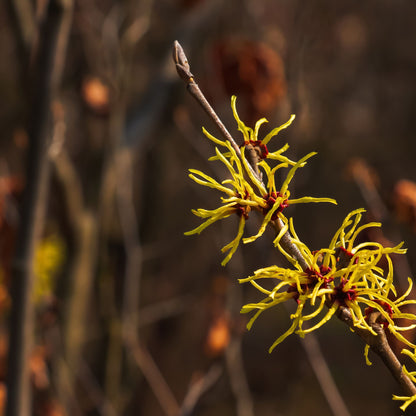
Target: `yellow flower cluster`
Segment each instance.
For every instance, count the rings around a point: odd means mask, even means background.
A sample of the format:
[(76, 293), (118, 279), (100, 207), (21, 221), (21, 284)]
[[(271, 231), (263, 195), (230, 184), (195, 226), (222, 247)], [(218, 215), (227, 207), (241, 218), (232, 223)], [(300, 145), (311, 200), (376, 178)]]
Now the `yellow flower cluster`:
[[(269, 152), (266, 146), (269, 141), (283, 129), (289, 126), (294, 118), (293, 114), (288, 122), (279, 127), (274, 129), (261, 140), (257, 139), (260, 126), (268, 120), (262, 119), (257, 122), (254, 129), (248, 127), (240, 120), (236, 108), (236, 97), (232, 97), (231, 103), (233, 113), (239, 129), (243, 135), (243, 142), (240, 156), (228, 141), (219, 140), (203, 129), (204, 134), (213, 142), (224, 149), (220, 151), (218, 147), (215, 148), (216, 155), (209, 159), (221, 161), (227, 169), (230, 177), (224, 181), (220, 182), (198, 170), (190, 169), (190, 178), (199, 184), (218, 190), (225, 195), (221, 198), (221, 206), (213, 210), (201, 209), (192, 210), (195, 215), (205, 220), (202, 224), (184, 235), (198, 234), (211, 224), (235, 213), (240, 218), (237, 235), (232, 241), (222, 248), (222, 252), (229, 252), (221, 264), (225, 265), (231, 258), (243, 237), (245, 225), (251, 211), (259, 211), (264, 217), (258, 231), (255, 235), (243, 239), (244, 244), (254, 241), (263, 234), (268, 224), (279, 218), (287, 225), (289, 220), (281, 212), (288, 206), (299, 203), (322, 202), (336, 203), (334, 199), (328, 198), (304, 197), (295, 199), (290, 199), (289, 185), (297, 169), (304, 166), (307, 160), (316, 153), (310, 153), (296, 163), (282, 154), (290, 147), (286, 144), (275, 152)], [(289, 168), (286, 178), (278, 190), (275, 178), (278, 169)], [(261, 167), (267, 178), (266, 186), (253, 171), (253, 163), (255, 168)], [(249, 152), (256, 155), (257, 160), (253, 162), (248, 156)], [(279, 162), (272, 168), (268, 162), (271, 160)]]
[[(398, 297), (393, 282), (393, 269), (390, 254), (403, 254), (407, 250), (401, 249), (402, 243), (395, 247), (387, 248), (376, 242), (355, 243), (360, 232), (369, 227), (379, 227), (380, 223), (370, 223), (358, 227), (364, 209), (359, 209), (349, 213), (327, 247), (312, 253), (307, 246), (299, 240), (293, 227), (294, 222), (290, 221), (289, 230), (293, 237), (293, 242), (298, 248), (308, 265), (307, 269), (303, 270), (297, 261), (278, 244), (279, 249), (293, 265), (293, 269), (273, 266), (257, 270), (253, 276), (240, 280), (240, 282), (249, 282), (268, 297), (258, 302), (245, 305), (242, 309), (243, 313), (258, 310), (248, 323), (248, 329), (264, 310), (291, 299), (297, 301), (297, 310), (290, 317), (292, 324), (288, 330), (274, 342), (269, 351), (271, 351), (290, 334), (296, 333), (302, 337), (320, 327), (330, 320), (340, 306), (349, 308), (355, 327), (365, 329), (377, 335), (368, 322), (369, 313), (378, 312), (382, 323), (396, 338), (410, 346), (415, 347), (400, 332), (414, 328), (416, 324), (401, 328), (397, 323), (397, 319), (409, 319), (416, 322), (416, 316), (400, 311), (403, 306), (416, 302), (406, 299), (411, 289), (411, 282), (409, 278), (409, 288), (403, 296)], [(270, 279), (277, 284), (269, 290), (264, 287), (258, 281)], [(387, 271), (380, 266), (383, 259), (387, 265)]]
[[(381, 223), (371, 222), (360, 226), (364, 209), (357, 209), (347, 215), (327, 247), (312, 252), (299, 238), (295, 230), (292, 218), (287, 218), (282, 212), (290, 205), (299, 203), (320, 202), (336, 203), (334, 199), (309, 197), (291, 198), (289, 186), (295, 174), (316, 153), (311, 153), (295, 162), (283, 155), (289, 146), (285, 145), (276, 151), (270, 153), (267, 146), (271, 139), (293, 122), (294, 115), (284, 124), (274, 129), (263, 138), (259, 139), (260, 126), (268, 121), (264, 118), (258, 121), (253, 129), (246, 126), (239, 117), (236, 108), (236, 98), (232, 96), (231, 103), (233, 114), (243, 138), (240, 150), (227, 141), (219, 140), (203, 129), (204, 134), (216, 145), (215, 155), (209, 159), (219, 161), (228, 169), (229, 177), (220, 182), (198, 170), (190, 169), (190, 177), (199, 184), (222, 192), (221, 205), (213, 210), (201, 209), (193, 210), (194, 214), (205, 221), (185, 235), (197, 234), (216, 221), (235, 214), (240, 218), (236, 237), (221, 250), (228, 253), (221, 264), (226, 265), (241, 243), (251, 243), (261, 236), (270, 223), (279, 231), (273, 242), (275, 246), (292, 265), (288, 268), (275, 265), (259, 269), (251, 276), (239, 280), (240, 284), (248, 282), (263, 294), (263, 300), (242, 306), (241, 313), (255, 312), (246, 326), (250, 330), (254, 322), (264, 311), (287, 301), (294, 301), (297, 309), (290, 315), (291, 325), (270, 347), (270, 352), (289, 335), (295, 333), (302, 337), (322, 326), (332, 318), (341, 307), (348, 310), (353, 327), (377, 335), (372, 325), (376, 322), (400, 341), (415, 351), (404, 349), (403, 353), (409, 356), (416, 362), (416, 346), (401, 334), (416, 327), (416, 315), (405, 311), (406, 307), (416, 302), (407, 298), (412, 290), (412, 280), (408, 278), (409, 286), (404, 295), (398, 295), (393, 280), (392, 254), (404, 254), (403, 243), (393, 247), (385, 247), (377, 242), (359, 242), (360, 232), (371, 227), (380, 227)], [(264, 217), (255, 236), (244, 237), (245, 225), (251, 213), (256, 211)], [(395, 400), (405, 401), (401, 407), (403, 411), (416, 399), (416, 395), (411, 397), (393, 396)], [(403, 371), (416, 385), (416, 372), (410, 372), (403, 366)], [(276, 183), (277, 171), (287, 173), (279, 187)], [(365, 356), (367, 364), (371, 364), (368, 358), (369, 345), (365, 345)], [(415, 323), (405, 326), (399, 326), (403, 319)]]

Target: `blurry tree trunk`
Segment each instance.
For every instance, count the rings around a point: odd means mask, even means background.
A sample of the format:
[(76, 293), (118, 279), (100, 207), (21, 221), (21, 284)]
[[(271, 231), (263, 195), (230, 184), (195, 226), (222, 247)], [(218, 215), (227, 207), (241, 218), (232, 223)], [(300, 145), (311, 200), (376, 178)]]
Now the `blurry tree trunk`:
[(13, 266), (11, 287), (12, 307), (10, 318), (10, 333), (7, 382), (8, 396), (6, 407), (6, 416), (25, 416), (31, 414), (31, 396), (29, 378), (29, 358), (33, 334), (33, 305), (32, 298), (33, 272), (33, 257), (35, 246), (43, 227), (43, 221), (47, 203), (49, 171), (48, 150), (50, 133), (49, 120), (52, 97), (58, 86), (66, 50), (66, 44), (70, 23), (71, 0), (56, 0), (49, 3), (41, 29), (36, 57), (29, 76), (30, 80), (29, 120), (28, 131), (29, 143), (26, 170), (26, 184), (22, 206), (16, 252)]

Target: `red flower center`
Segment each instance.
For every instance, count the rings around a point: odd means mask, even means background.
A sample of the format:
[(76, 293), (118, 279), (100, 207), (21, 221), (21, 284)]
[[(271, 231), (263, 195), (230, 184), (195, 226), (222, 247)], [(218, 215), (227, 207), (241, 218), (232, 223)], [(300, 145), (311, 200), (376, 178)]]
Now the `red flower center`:
[[(248, 205), (242, 205), (237, 203), (234, 207), (236, 211), (235, 210), (236, 214), (240, 217), (242, 216), (247, 220), (249, 217), (249, 212), (251, 211), (251, 207)], [(249, 199), (249, 195), (247, 191), (246, 192), (243, 198), (244, 199)], [(237, 197), (241, 198), (241, 194), (237, 193)]]
[[(263, 209), (263, 215), (266, 215), (272, 208), (275, 205), (277, 198), (281, 197), (281, 196), (280, 192), (273, 192), (263, 197), (266, 202), (267, 206)], [(286, 208), (289, 206), (288, 201), (287, 199), (284, 199), (280, 204), (279, 206), (272, 215), (271, 220), (276, 220), (278, 217), (278, 213), (284, 211), (282, 210)]]
[[(386, 302), (381, 300), (375, 299), (373, 301), (381, 306), (387, 312), (391, 319), (393, 316), (393, 311), (390, 305)], [(373, 307), (367, 307), (365, 310), (365, 319), (368, 320), (370, 314), (374, 312), (377, 312), (377, 309)], [(382, 323), (384, 328), (387, 328), (389, 324), (387, 320), (385, 320), (382, 316)]]
[(331, 296), (332, 303), (333, 302), (337, 302), (339, 305), (344, 306), (348, 306), (347, 303), (348, 302), (354, 301), (357, 297), (356, 286), (350, 286), (352, 287), (348, 289), (344, 288), (348, 281), (347, 279), (341, 278), (339, 285), (334, 288), (334, 292)]
[[(326, 288), (328, 287), (329, 283), (333, 281), (333, 277), (325, 278), (324, 276), (329, 273), (331, 269), (328, 267), (320, 265), (319, 272), (315, 270), (309, 268), (304, 271), (307, 275), (309, 279), (308, 283), (304, 283), (300, 285), (301, 291), (304, 292), (312, 290), (316, 285), (318, 283), (323, 281), (323, 287)], [(299, 297), (300, 293), (299, 292), (296, 284), (293, 284), (288, 288), (287, 293), (295, 293), (294, 300), (299, 304)]]

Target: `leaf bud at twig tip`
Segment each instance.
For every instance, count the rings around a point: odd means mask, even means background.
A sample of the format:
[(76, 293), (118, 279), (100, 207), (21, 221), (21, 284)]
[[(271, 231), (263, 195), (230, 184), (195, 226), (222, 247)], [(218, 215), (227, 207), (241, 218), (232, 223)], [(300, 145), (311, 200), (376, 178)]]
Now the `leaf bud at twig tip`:
[(193, 75), (190, 71), (190, 67), (187, 58), (183, 49), (179, 42), (175, 40), (173, 50), (173, 58), (178, 74), (185, 82), (189, 83), (194, 82)]
[(189, 65), (186, 56), (182, 47), (179, 42), (176, 40), (174, 41), (173, 56), (173, 57), (175, 64), (179, 64), (189, 69)]

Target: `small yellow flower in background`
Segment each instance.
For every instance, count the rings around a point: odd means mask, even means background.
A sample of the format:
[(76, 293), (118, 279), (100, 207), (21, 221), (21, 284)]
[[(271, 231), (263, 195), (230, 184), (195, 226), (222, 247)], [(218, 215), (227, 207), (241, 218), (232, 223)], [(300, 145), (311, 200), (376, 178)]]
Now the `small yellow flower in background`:
[(41, 240), (35, 250), (34, 265), (34, 271), (36, 279), (35, 281), (34, 292), (35, 300), (38, 301), (47, 296), (51, 295), (54, 289), (55, 284), (54, 281), (56, 274), (60, 269), (64, 261), (65, 255), (65, 246), (63, 240), (57, 235), (53, 234)]

